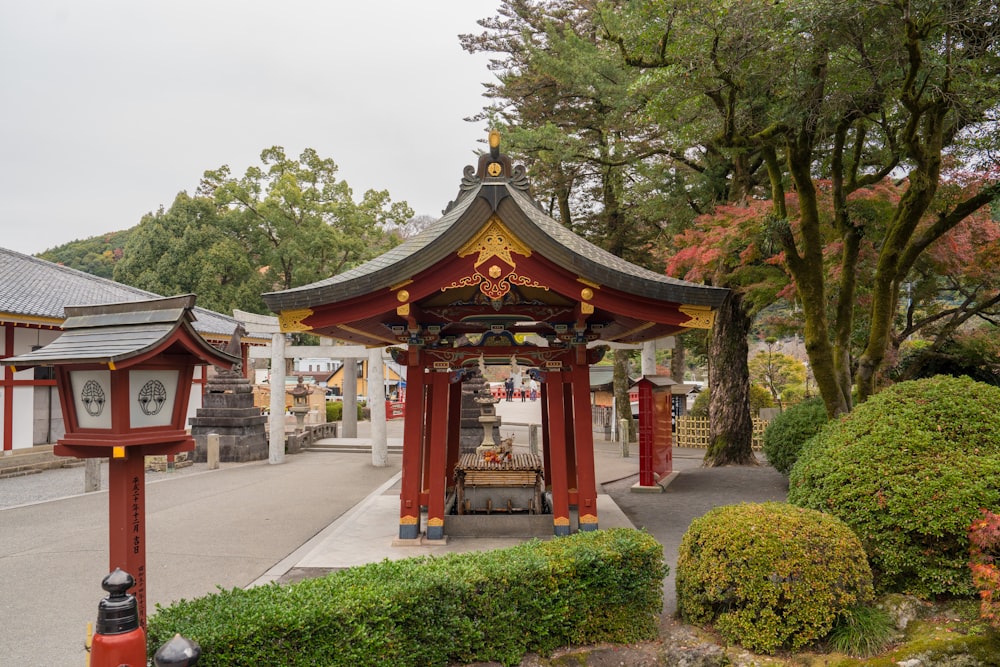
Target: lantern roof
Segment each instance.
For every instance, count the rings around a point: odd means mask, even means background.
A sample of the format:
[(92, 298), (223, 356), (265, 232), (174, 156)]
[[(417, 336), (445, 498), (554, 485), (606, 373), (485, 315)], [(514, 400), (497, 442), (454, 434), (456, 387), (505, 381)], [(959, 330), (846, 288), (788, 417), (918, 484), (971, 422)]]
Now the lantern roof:
[(209, 363), (228, 369), (241, 360), (216, 348), (203, 339), (193, 327), (195, 295), (190, 294), (153, 300), (84, 306), (65, 306), (66, 317), (61, 335), (51, 343), (34, 351), (0, 360), (0, 364), (19, 367), (91, 363), (107, 365), (112, 368), (134, 365), (162, 352), (173, 355), (184, 355), (195, 358), (197, 363)]

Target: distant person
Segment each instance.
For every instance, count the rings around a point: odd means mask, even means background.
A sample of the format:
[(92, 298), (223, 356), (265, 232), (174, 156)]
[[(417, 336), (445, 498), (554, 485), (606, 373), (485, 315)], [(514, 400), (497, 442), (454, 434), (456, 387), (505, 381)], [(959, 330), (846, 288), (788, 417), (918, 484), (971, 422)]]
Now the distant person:
[(538, 388), (538, 384), (536, 380), (532, 378), (529, 384), (530, 400), (534, 402), (537, 398)]
[(507, 402), (511, 402), (513, 397), (514, 385), (512, 377), (507, 377), (504, 384), (505, 388), (505, 396)]
[(520, 394), (521, 402), (525, 402), (527, 398), (529, 384), (528, 386), (528, 380), (526, 377), (522, 379), (520, 390), (521, 388)]

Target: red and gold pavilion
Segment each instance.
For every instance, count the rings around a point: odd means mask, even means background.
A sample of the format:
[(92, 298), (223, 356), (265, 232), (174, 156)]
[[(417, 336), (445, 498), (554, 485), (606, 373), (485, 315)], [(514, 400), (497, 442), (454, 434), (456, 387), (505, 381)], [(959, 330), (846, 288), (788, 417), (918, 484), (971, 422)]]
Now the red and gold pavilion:
[(541, 382), (544, 484), (551, 497), (553, 533), (569, 535), (571, 508), (576, 508), (579, 530), (596, 530), (598, 521), (588, 370), (605, 352), (596, 342), (640, 343), (692, 328), (708, 328), (728, 291), (670, 278), (638, 267), (591, 244), (546, 215), (529, 195), (526, 171), (499, 152), (499, 135), (490, 133), (490, 152), (480, 158), (477, 170), (466, 166), (458, 196), (433, 225), (394, 249), (354, 269), (313, 284), (263, 295), (286, 332), (305, 331), (371, 347), (402, 346), (397, 355), (408, 367), (400, 502), (399, 539), (419, 539), (421, 511), (426, 508), (426, 539), (443, 539), (447, 497), (453, 486), (458, 454), (462, 370), (480, 364), (516, 364), (531, 368)]

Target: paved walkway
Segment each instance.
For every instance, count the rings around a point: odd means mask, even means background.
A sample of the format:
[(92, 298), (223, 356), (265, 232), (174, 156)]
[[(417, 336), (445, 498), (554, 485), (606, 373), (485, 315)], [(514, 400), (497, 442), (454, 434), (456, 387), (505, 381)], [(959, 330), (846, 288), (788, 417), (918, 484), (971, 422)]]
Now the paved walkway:
[[(196, 466), (179, 474), (153, 473), (147, 488), (148, 587), (150, 613), (156, 604), (203, 595), (220, 588), (244, 587), (275, 580), (284, 582), (359, 563), (424, 554), (501, 547), (513, 541), (451, 537), (445, 547), (391, 547), (398, 530), (398, 481), (401, 457), (391, 454), (386, 468), (373, 468), (369, 455), (305, 452), (276, 467), (266, 463), (228, 464), (212, 472)], [(94, 620), (107, 564), (107, 494), (102, 492), (68, 497), (0, 510), (0, 578), (5, 584), (0, 602), (0, 654), (5, 665), (83, 665), (83, 643), (87, 622)], [(662, 494), (631, 493), (638, 471), (638, 447), (632, 444), (629, 457), (623, 457), (618, 444), (595, 438), (595, 466), (601, 494), (598, 514), (601, 528), (630, 524), (646, 529), (662, 543), (671, 571), (665, 586), (664, 612), (674, 612), (673, 568), (680, 539), (691, 519), (718, 505), (740, 502), (784, 499), (787, 486), (783, 477), (768, 466), (701, 469), (702, 451), (674, 449), (675, 469), (681, 471)], [(497, 405), (506, 425), (500, 426), (503, 437), (514, 435), (516, 448), (528, 448), (527, 428), (510, 424), (538, 423), (538, 403), (503, 402)], [(402, 421), (392, 421), (388, 429), (390, 442), (401, 439)], [(368, 425), (361, 423), (358, 434), (365, 439)], [(41, 485), (48, 472), (33, 476)], [(82, 489), (82, 469), (52, 472), (78, 472)]]

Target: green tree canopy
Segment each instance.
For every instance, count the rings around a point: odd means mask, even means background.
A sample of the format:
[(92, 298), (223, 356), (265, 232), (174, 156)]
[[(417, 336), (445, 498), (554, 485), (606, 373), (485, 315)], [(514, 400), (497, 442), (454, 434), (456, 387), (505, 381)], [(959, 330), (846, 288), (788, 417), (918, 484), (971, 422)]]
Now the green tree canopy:
[(263, 313), (267, 311), (260, 296), (267, 286), (257, 264), (258, 255), (241, 228), (237, 216), (218, 210), (211, 201), (179, 193), (169, 209), (146, 215), (132, 231), (121, 260), (115, 266), (114, 277), (117, 281), (164, 295), (191, 293), (198, 294), (198, 305), (222, 313), (230, 313), (234, 308)]
[(312, 149), (305, 149), (296, 160), (287, 157), (282, 147), (274, 146), (261, 152), (262, 166), (250, 166), (241, 178), (233, 177), (228, 166), (205, 172), (198, 193), (211, 198), (221, 210), (237, 217), (239, 226), (251, 247), (255, 249), (270, 289), (286, 289), (317, 281), (345, 271), (386, 251), (398, 243), (398, 236), (392, 232), (414, 215), (406, 202), (392, 202), (387, 191), (368, 190), (357, 203), (347, 182), (336, 179), (338, 168), (332, 159), (322, 158)]
[[(963, 219), (995, 199), (1000, 189), (995, 170), (959, 196), (946, 195), (940, 186), (956, 178), (955, 162), (972, 171), (997, 148), (997, 134), (991, 131), (1000, 103), (997, 3), (839, 0), (776, 3), (759, 0), (720, 3), (697, 0), (680, 3), (663, 1), (603, 4), (605, 36), (618, 44), (626, 61), (644, 72), (647, 89), (656, 92), (648, 109), (662, 125), (672, 121), (689, 154), (719, 155), (734, 168), (729, 176), (737, 193), (769, 199), (773, 206), (773, 233), (802, 304), (806, 344), (820, 391), (831, 415), (851, 409), (851, 384), (856, 378), (862, 399), (873, 391), (876, 373), (884, 361), (901, 287), (921, 254)], [(871, 282), (871, 297), (864, 318), (866, 333), (855, 376), (850, 348), (855, 322), (861, 241), (873, 233), (870, 221), (852, 211), (850, 195), (891, 175), (905, 174), (904, 192), (888, 216), (874, 221), (882, 230)], [(827, 280), (825, 254), (832, 234), (838, 242), (836, 281)], [(825, 220), (819, 205), (822, 179), (829, 181), (834, 214)], [(786, 200), (793, 191), (799, 204), (793, 219)]]

